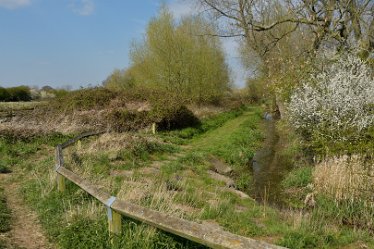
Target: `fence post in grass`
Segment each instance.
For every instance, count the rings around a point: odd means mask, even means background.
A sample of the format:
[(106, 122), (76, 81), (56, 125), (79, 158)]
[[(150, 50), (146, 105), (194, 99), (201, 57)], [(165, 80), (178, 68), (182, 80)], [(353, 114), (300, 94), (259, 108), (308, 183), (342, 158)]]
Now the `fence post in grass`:
[(111, 243), (114, 247), (118, 245), (122, 229), (122, 225), (121, 214), (117, 213), (116, 211), (112, 210), (111, 206), (112, 206), (116, 199), (116, 197), (111, 196), (107, 201), (105, 205), (107, 206), (107, 214), (108, 218), (109, 234)]
[(79, 152), (82, 148), (81, 140), (78, 140), (77, 143), (77, 149)]
[(57, 174), (57, 188), (59, 192), (64, 192), (65, 190), (65, 177), (58, 173)]
[(156, 123), (152, 123), (152, 134), (156, 134)]
[(56, 174), (57, 188), (59, 192), (64, 192), (65, 190), (65, 177), (58, 173), (57, 170), (61, 167), (62, 167), (64, 162), (63, 159), (62, 149), (61, 145), (58, 145), (56, 149), (56, 157), (57, 161), (56, 168)]

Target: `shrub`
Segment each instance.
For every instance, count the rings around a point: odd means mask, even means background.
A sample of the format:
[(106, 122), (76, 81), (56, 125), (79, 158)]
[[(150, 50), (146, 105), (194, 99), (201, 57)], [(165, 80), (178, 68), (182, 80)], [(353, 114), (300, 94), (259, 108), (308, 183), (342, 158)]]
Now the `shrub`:
[(13, 102), (22, 101), (30, 101), (32, 98), (30, 88), (26, 86), (17, 86), (19, 87), (4, 88), (0, 87), (0, 101), (15, 101)]
[(11, 97), (10, 94), (6, 88), (0, 87), (0, 101), (9, 101)]
[(144, 40), (139, 42), (135, 42), (130, 52), (131, 66), (124, 72), (116, 70), (103, 84), (111, 89), (116, 88), (118, 89), (143, 86), (173, 93), (177, 95), (180, 101), (189, 101), (215, 103), (222, 97), (229, 87), (229, 73), (221, 47), (220, 40), (215, 37), (209, 36), (193, 35), (198, 33), (203, 34), (216, 32), (215, 27), (201, 17), (193, 16), (187, 18), (183, 18), (180, 22), (176, 22), (172, 14), (166, 7), (162, 7), (158, 16), (152, 19), (148, 25)]
[(350, 156), (340, 157), (328, 158), (317, 164), (313, 172), (313, 180), (316, 190), (320, 193), (326, 194), (328, 196), (332, 196), (336, 201), (348, 200), (356, 203), (361, 200), (370, 200), (374, 209), (373, 191), (374, 187), (374, 168), (373, 164), (374, 162), (373, 158), (368, 157)]
[(200, 121), (188, 108), (184, 106), (181, 106), (178, 108), (165, 109), (158, 113), (160, 122), (157, 122), (158, 128), (160, 130), (167, 130), (180, 129), (188, 127), (192, 127), (200, 125)]
[(286, 188), (301, 188), (305, 187), (312, 182), (312, 167), (301, 167), (293, 170), (288, 174), (282, 182), (282, 186)]
[(118, 94), (110, 90), (100, 87), (94, 87), (96, 88), (91, 88), (74, 91), (68, 93), (62, 94), (60, 98), (57, 98), (52, 101), (51, 104), (53, 107), (67, 111), (80, 110), (100, 109), (109, 105), (112, 99), (116, 97)]
[(337, 141), (358, 140), (367, 133), (374, 123), (374, 82), (371, 68), (365, 62), (354, 56), (350, 55), (345, 55), (321, 72), (310, 75), (310, 79), (303, 82), (302, 86), (293, 93), (288, 108), (289, 120), (297, 129), (307, 136), (323, 137), (329, 141)]
[(126, 110), (114, 110), (109, 113), (107, 117), (108, 119), (108, 123), (111, 127), (111, 129), (117, 132), (121, 132), (139, 130), (137, 129), (143, 128), (148, 124), (150, 123), (148, 115), (148, 113), (144, 111), (142, 112), (134, 112)]
[(0, 189), (0, 233), (6, 232), (10, 230), (10, 223), (11, 213), (7, 206), (6, 200), (3, 194), (3, 189)]
[(251, 101), (258, 103), (264, 100), (269, 97), (269, 93), (267, 93), (269, 90), (266, 85), (264, 79), (249, 79), (247, 82), (247, 86), (248, 96)]

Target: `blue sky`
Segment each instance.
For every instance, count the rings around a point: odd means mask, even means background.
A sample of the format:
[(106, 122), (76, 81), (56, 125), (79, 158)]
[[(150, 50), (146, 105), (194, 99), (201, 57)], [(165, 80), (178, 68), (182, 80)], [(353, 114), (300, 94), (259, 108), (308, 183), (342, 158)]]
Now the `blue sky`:
[[(33, 86), (39, 86), (49, 85), (53, 87), (59, 87), (70, 86), (74, 88), (90, 85), (98, 85), (116, 68), (122, 69), (129, 65), (128, 55), (131, 44), (135, 39), (140, 39), (144, 33), (148, 21), (157, 14), (161, 2), (157, 0), (55, 0), (0, 0), (0, 85), (8, 87), (22, 84)], [(224, 46), (228, 55), (228, 60), (233, 69), (234, 75), (241, 75), (233, 78), (236, 85), (243, 85), (242, 70), (238, 64), (235, 49), (235, 42), (226, 40)], [(174, 0), (164, 1), (177, 18), (195, 10), (190, 1)]]

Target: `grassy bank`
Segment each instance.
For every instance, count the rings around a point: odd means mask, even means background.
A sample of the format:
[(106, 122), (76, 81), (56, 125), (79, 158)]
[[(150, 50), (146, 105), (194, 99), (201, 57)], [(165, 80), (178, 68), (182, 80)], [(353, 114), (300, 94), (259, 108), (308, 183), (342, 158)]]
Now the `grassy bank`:
[(286, 212), (290, 220), (294, 222), (295, 231), (288, 234), (282, 239), (281, 244), (290, 248), (374, 248), (372, 224), (374, 215), (374, 210), (372, 206), (367, 206), (362, 202), (338, 201), (324, 194), (313, 191), (313, 177), (312, 179), (313, 168), (309, 166), (304, 166), (293, 169), (283, 181), (284, 195), (283, 199), (293, 211)]
[[(56, 192), (53, 179), (54, 151), (54, 146), (69, 138), (61, 135), (53, 135), (48, 137), (33, 137), (22, 141), (12, 137), (1, 139), (0, 151), (4, 166), (10, 169), (21, 176), (20, 180), (24, 181), (23, 193), (28, 203), (38, 212), (42, 224), (52, 241), (62, 248), (107, 248), (108, 244), (107, 224), (104, 209), (91, 198), (70, 183), (67, 192), (63, 196)], [(181, 164), (192, 157), (203, 157), (196, 151), (185, 152), (179, 143), (174, 144), (162, 142), (176, 137), (187, 141), (183, 143), (202, 143), (196, 137), (218, 128), (231, 118), (241, 115), (244, 110), (224, 114), (215, 118), (202, 123), (202, 126), (194, 128), (196, 134), (187, 138), (181, 138), (178, 132), (162, 133), (156, 136), (156, 141), (151, 141), (143, 134), (134, 135), (140, 138), (131, 148), (127, 147), (121, 151), (117, 151), (115, 158), (109, 153), (104, 152), (92, 158), (77, 158), (82, 161), (97, 162), (89, 169), (92, 177), (102, 176), (109, 177), (106, 173), (110, 170), (111, 163), (116, 162), (120, 159), (125, 163), (116, 168), (137, 169), (144, 168), (156, 160), (163, 160), (169, 155), (183, 152), (182, 156), (176, 160), (176, 164)], [(128, 219), (124, 221), (122, 248), (196, 248), (201, 247), (192, 243), (156, 230)], [(175, 199), (181, 202), (196, 199), (192, 194), (187, 193), (182, 196), (177, 195), (163, 204), (161, 198), (157, 204), (155, 198), (145, 197), (140, 200), (141, 204), (161, 210)], [(173, 166), (164, 163), (158, 181), (168, 189), (172, 184), (166, 169)], [(118, 183), (116, 187), (108, 191), (120, 193), (123, 179), (116, 178), (111, 180)], [(238, 139), (239, 133), (234, 136), (225, 138), (227, 143), (239, 143), (243, 142)], [(207, 147), (204, 153), (218, 152), (223, 154), (222, 148), (211, 149)], [(206, 208), (204, 216), (212, 216), (215, 211)], [(254, 114), (255, 120), (252, 122), (257, 122), (259, 116)], [(200, 187), (191, 182), (191, 187)], [(238, 161), (239, 157), (228, 159)], [(204, 175), (203, 182), (208, 180)], [(193, 189), (186, 187), (187, 192)], [(178, 172), (177, 167), (172, 170)], [(166, 192), (163, 188), (160, 192)], [(198, 164), (193, 166), (199, 168)]]
[[(10, 225), (11, 213), (7, 206), (6, 200), (3, 191), (3, 190), (0, 186), (0, 235), (10, 230)], [(5, 249), (6, 247), (6, 242), (0, 238), (0, 249)]]
[[(355, 198), (352, 194), (349, 199), (336, 198), (318, 185), (330, 188), (337, 182), (344, 188), (345, 194), (349, 194), (352, 190), (347, 184), (347, 176), (352, 181), (356, 181), (355, 175), (343, 175), (353, 166), (342, 162), (354, 162), (354, 157), (347, 161), (341, 158), (333, 159), (334, 163), (329, 162), (327, 158), (323, 159), (320, 163), (311, 161), (310, 150), (306, 143), (302, 143), (300, 137), (283, 124), (279, 126), (280, 135), (286, 133), (288, 137), (289, 150), (284, 152), (293, 160), (294, 167), (282, 181), (282, 199), (286, 205), (290, 210), (284, 213), (293, 224), (294, 231), (289, 233), (282, 239), (281, 244), (290, 248), (374, 248), (373, 230), (374, 212), (374, 208), (369, 199), (361, 198)], [(354, 167), (355, 173), (364, 173)], [(360, 191), (371, 191), (368, 189), (361, 189)], [(331, 189), (332, 193), (337, 189)]]
[(29, 110), (34, 108), (43, 104), (43, 102), (34, 101), (30, 102), (32, 101), (28, 102), (0, 102), (0, 111), (12, 111), (25, 110)]
[[(0, 140), (0, 155), (9, 166), (11, 163), (13, 172), (19, 176), (18, 180), (23, 182), (22, 192), (28, 204), (37, 211), (42, 225), (51, 241), (56, 244), (61, 248), (109, 248), (109, 239), (107, 231), (106, 211), (104, 207), (100, 205), (92, 198), (72, 184), (68, 184), (67, 192), (63, 194), (58, 193), (54, 186), (53, 172), (54, 158), (54, 146), (68, 139), (69, 137), (58, 135), (53, 136), (33, 138), (26, 141), (19, 141), (3, 139)], [(184, 240), (166, 234), (131, 220), (125, 220), (123, 229), (124, 235), (121, 244), (121, 248), (199, 248), (198, 246)]]
[[(282, 211), (256, 203), (253, 199), (240, 196), (233, 189), (248, 193), (252, 183), (249, 163), (264, 137), (260, 130), (261, 116), (261, 109), (257, 107), (251, 107), (224, 113), (202, 121), (201, 126), (168, 132), (161, 132), (155, 135), (145, 133), (107, 134), (86, 139), (66, 151), (66, 164), (74, 171), (122, 199), (163, 212), (205, 224), (213, 229), (224, 229), (234, 233), (267, 241), (292, 248), (341, 248), (363, 244), (369, 247), (374, 245), (370, 232), (366, 229), (358, 229), (334, 220), (340, 209), (333, 208), (326, 199), (318, 199), (319, 206), (309, 208), (303, 204), (311, 175), (310, 168), (302, 168), (293, 172), (284, 180), (283, 187), (292, 201), (288, 201), (290, 208)], [(68, 139), (68, 136), (52, 135), (21, 140), (4, 138), (0, 140), (0, 155), (4, 160), (4, 165), (18, 175), (23, 184), (22, 192), (27, 202), (39, 215), (42, 224), (50, 239), (61, 248), (109, 248), (105, 208), (73, 184), (68, 183), (66, 193), (61, 194), (56, 191), (54, 179), (54, 146)], [(203, 248), (200, 246), (129, 219), (124, 219), (121, 248)], [(212, 157), (232, 167), (233, 172), (225, 176), (234, 182), (230, 189), (224, 180), (212, 178), (210, 172), (213, 168)], [(292, 148), (284, 154), (294, 153)]]

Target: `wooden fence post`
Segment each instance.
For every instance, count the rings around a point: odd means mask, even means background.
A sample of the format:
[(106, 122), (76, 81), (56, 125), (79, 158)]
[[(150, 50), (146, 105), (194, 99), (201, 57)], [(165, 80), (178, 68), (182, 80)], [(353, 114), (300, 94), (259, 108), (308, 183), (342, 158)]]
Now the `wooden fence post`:
[(57, 174), (56, 178), (57, 182), (57, 188), (59, 192), (64, 192), (65, 190), (65, 177), (58, 173)]
[(81, 140), (78, 140), (77, 143), (77, 149), (79, 152), (82, 148)]
[[(56, 161), (57, 159), (56, 171), (61, 167), (63, 166), (64, 162), (63, 158), (62, 149), (61, 145), (58, 145), (56, 149)], [(64, 192), (65, 190), (65, 177), (63, 176), (57, 172), (56, 173), (57, 188), (59, 192)]]
[(107, 206), (108, 225), (109, 231), (110, 240), (113, 247), (117, 246), (120, 240), (120, 237), (122, 229), (122, 216), (111, 208), (112, 205), (116, 199), (116, 198), (112, 196), (108, 200), (105, 205)]
[(118, 245), (120, 238), (122, 227), (122, 219), (121, 221), (122, 216), (118, 213), (112, 210), (112, 220), (109, 220), (108, 218), (109, 226), (109, 232), (111, 243), (114, 246)]
[(152, 134), (156, 134), (156, 123), (152, 123)]

